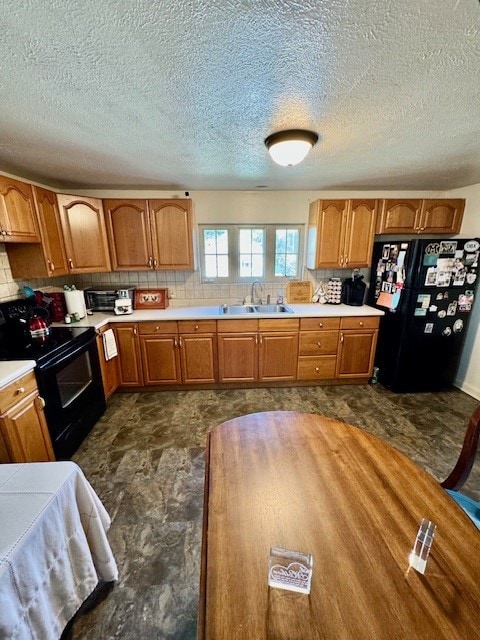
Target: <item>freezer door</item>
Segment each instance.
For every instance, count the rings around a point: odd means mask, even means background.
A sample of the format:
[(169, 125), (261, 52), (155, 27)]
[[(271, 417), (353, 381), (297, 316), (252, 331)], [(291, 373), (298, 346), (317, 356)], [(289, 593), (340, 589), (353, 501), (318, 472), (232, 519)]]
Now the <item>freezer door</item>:
[(462, 287), (476, 285), (480, 247), (479, 239), (451, 239), (446, 240), (432, 239), (419, 241), (418, 266), (413, 282), (415, 288), (436, 288), (443, 289), (451, 287)]

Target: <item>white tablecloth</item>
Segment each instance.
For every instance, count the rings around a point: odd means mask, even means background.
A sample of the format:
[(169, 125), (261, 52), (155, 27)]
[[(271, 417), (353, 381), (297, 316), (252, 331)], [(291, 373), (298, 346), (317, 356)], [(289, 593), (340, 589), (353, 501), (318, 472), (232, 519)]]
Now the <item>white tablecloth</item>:
[(67, 623), (101, 580), (108, 582), (117, 579), (118, 571), (106, 535), (111, 522), (108, 514), (79, 467), (74, 462), (54, 462), (0, 465), (0, 638), (21, 640), (33, 638), (52, 640), (59, 637)]

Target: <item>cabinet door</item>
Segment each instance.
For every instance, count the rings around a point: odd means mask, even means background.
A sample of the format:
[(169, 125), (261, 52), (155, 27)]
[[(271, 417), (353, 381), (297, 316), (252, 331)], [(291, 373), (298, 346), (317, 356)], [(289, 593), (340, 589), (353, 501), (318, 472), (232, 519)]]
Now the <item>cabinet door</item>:
[(41, 243), (11, 243), (6, 245), (10, 265), (13, 277), (26, 279), (31, 278), (39, 278), (61, 276), (69, 273), (61, 228), (56, 194), (51, 191), (37, 187), (33, 187), (34, 198), (38, 215), (38, 222), (40, 226)]
[(186, 334), (179, 336), (179, 341), (181, 360), (182, 379), (183, 383), (212, 383), (216, 381), (215, 369), (216, 357), (216, 336), (212, 334), (191, 335)]
[(141, 335), (140, 340), (144, 378), (144, 385), (177, 384), (181, 383), (181, 372), (178, 345), (178, 339), (177, 335)]
[(32, 186), (29, 184), (2, 176), (0, 176), (0, 238), (2, 242), (40, 242), (40, 237), (36, 217)]
[(420, 234), (441, 233), (456, 234), (460, 232), (463, 216), (465, 201), (461, 199), (425, 199), (423, 202), (422, 215), (419, 232)]
[(418, 199), (389, 199), (383, 201), (381, 213), (377, 220), (376, 234), (398, 233), (399, 234), (416, 232), (420, 226), (421, 214), (422, 200)]
[(149, 200), (149, 209), (151, 221), (154, 267), (163, 270), (193, 270), (193, 227), (192, 204), (190, 200)]
[(68, 264), (70, 273), (104, 272), (110, 270), (110, 263), (102, 201), (95, 198), (78, 197), (69, 195), (57, 195), (59, 205), (61, 222), (64, 238)]
[(147, 270), (153, 268), (153, 257), (147, 204), (147, 200), (103, 200), (112, 265), (114, 271), (133, 271)]
[(121, 387), (137, 387), (143, 385), (140, 348), (139, 346), (137, 325), (133, 323), (118, 323), (111, 327), (114, 329), (116, 340), (119, 359), (118, 365), (119, 381)]
[(106, 360), (102, 336), (109, 327), (100, 328), (100, 334), (97, 338), (97, 346), (99, 357), (103, 387), (106, 400), (115, 392), (119, 385), (119, 377), (118, 370), (119, 356)]
[(298, 352), (298, 332), (294, 333), (273, 333), (260, 333), (259, 338), (260, 349), (259, 352), (259, 380), (295, 380), (297, 374)]
[(35, 391), (13, 407), (0, 418), (0, 428), (10, 457), (10, 461), (19, 463), (32, 462), (54, 461), (55, 459), (48, 430), (43, 412), (44, 402)]
[(337, 363), (336, 378), (367, 378), (371, 376), (373, 368), (374, 359), (378, 330), (353, 330), (340, 332), (340, 337)]
[(42, 239), (49, 275), (56, 276), (68, 274), (68, 270), (66, 254), (64, 245), (58, 208), (57, 197), (55, 193), (39, 187), (34, 187), (34, 191), (41, 228)]
[(378, 200), (367, 200), (351, 200), (349, 205), (347, 229), (345, 239), (344, 257), (342, 266), (354, 268), (370, 267), (372, 254), (377, 212)]
[(314, 202), (310, 206), (308, 237), (308, 247), (307, 266), (311, 269), (342, 266), (344, 258), (344, 251), (348, 200), (323, 200)]
[(244, 382), (258, 380), (258, 333), (218, 334), (218, 362), (219, 382), (243, 381)]

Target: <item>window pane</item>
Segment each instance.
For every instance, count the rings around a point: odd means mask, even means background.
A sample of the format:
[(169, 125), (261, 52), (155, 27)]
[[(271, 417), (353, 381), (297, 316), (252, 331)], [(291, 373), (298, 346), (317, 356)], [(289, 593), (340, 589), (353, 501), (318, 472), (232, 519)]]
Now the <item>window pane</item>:
[(287, 231), (283, 229), (279, 229), (277, 230), (276, 231), (276, 239), (275, 248), (276, 254), (281, 253), (285, 253), (286, 249), (286, 241)]
[(205, 255), (205, 277), (212, 278), (217, 277), (217, 260), (215, 255)]
[(228, 260), (228, 255), (219, 255), (218, 258), (218, 277), (228, 277), (229, 275)]
[(298, 271), (299, 232), (299, 229), (276, 229), (275, 238), (275, 277), (297, 277)]
[(299, 230), (289, 229), (291, 230), (287, 230), (286, 236), (287, 240), (286, 245), (286, 253), (293, 253), (298, 254), (299, 236)]
[(284, 277), (285, 275), (285, 255), (276, 255), (275, 260), (275, 271), (274, 273), (275, 277)]
[(207, 278), (228, 277), (228, 230), (224, 229), (204, 229), (203, 231), (205, 258), (205, 275)]
[(264, 250), (264, 233), (262, 229), (252, 229), (252, 253), (263, 254)]
[(252, 270), (251, 277), (262, 278), (264, 274), (264, 259), (263, 255), (256, 254), (252, 256)]
[(290, 277), (297, 277), (297, 270), (298, 260), (296, 255), (288, 254), (286, 257), (285, 276)]
[(217, 242), (217, 252), (220, 254), (228, 254), (228, 230), (216, 230)]
[(265, 237), (264, 229), (249, 229), (243, 228), (239, 230), (239, 274), (241, 278), (254, 277), (263, 277), (264, 273)]
[(240, 253), (250, 253), (252, 248), (252, 244), (251, 229), (240, 229), (239, 240), (239, 245)]
[(204, 238), (205, 254), (212, 254), (216, 253), (216, 230), (204, 230)]

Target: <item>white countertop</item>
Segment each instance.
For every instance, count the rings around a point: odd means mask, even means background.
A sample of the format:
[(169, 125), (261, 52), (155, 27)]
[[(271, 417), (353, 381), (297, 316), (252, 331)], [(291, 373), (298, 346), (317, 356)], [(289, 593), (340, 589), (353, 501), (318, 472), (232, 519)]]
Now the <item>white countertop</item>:
[(35, 360), (25, 360), (21, 361), (0, 361), (0, 389), (4, 387), (30, 371), (32, 371), (36, 365)]
[[(326, 317), (384, 316), (384, 311), (365, 305), (360, 306), (317, 304), (286, 304), (294, 313), (254, 313), (246, 315), (222, 314), (219, 305), (211, 306), (198, 306), (172, 307), (162, 310), (137, 310), (131, 314), (118, 316), (108, 312), (94, 312), (92, 316), (87, 316), (78, 322), (67, 326), (78, 327), (93, 327), (97, 329), (110, 322), (133, 322), (165, 320), (213, 320), (224, 319), (231, 320), (263, 318)], [(65, 326), (61, 323), (54, 323), (54, 326)]]

